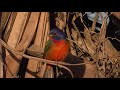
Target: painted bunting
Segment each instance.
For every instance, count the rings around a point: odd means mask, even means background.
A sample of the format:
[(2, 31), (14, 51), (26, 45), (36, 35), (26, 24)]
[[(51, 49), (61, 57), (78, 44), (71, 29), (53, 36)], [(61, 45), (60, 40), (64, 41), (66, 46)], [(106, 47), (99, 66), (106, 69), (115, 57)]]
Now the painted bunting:
[[(66, 38), (66, 36), (64, 32), (61, 32), (63, 31), (57, 28), (55, 28), (51, 30), (49, 34), (49, 39), (46, 43), (46, 44), (43, 57), (48, 60), (60, 61), (64, 61), (64, 60), (67, 56), (69, 54), (70, 46), (69, 42)], [(52, 65), (48, 65), (47, 68), (49, 70), (51, 66)]]

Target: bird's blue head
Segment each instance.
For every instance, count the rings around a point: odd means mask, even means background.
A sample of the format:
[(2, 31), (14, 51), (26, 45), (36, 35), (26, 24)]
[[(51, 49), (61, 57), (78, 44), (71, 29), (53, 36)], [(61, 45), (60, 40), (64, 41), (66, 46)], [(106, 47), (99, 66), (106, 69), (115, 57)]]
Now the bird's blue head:
[(66, 36), (64, 32), (61, 32), (63, 31), (57, 28), (55, 28), (51, 30), (49, 34), (50, 38), (52, 38), (54, 40), (59, 40), (66, 39)]

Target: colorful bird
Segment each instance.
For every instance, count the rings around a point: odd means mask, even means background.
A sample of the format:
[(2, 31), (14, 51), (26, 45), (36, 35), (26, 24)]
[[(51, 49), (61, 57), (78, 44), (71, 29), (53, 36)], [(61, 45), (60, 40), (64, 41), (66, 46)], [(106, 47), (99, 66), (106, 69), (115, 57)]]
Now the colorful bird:
[[(64, 60), (67, 56), (69, 54), (70, 46), (69, 42), (66, 38), (66, 36), (64, 32), (61, 32), (63, 31), (57, 28), (55, 28), (51, 30), (49, 34), (49, 39), (46, 44), (44, 53), (43, 57), (48, 60), (59, 61), (64, 61)], [(47, 69), (50, 69), (51, 65), (48, 65)]]

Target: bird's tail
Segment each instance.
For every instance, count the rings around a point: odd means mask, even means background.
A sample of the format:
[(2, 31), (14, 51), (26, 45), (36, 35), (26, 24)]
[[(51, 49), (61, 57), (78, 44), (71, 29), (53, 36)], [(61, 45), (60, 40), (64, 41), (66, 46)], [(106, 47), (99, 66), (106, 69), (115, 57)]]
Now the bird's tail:
[(49, 64), (47, 64), (46, 70), (50, 70), (52, 66)]
[(52, 65), (48, 64), (47, 65), (45, 74), (45, 78), (54, 78), (53, 69), (52, 70)]

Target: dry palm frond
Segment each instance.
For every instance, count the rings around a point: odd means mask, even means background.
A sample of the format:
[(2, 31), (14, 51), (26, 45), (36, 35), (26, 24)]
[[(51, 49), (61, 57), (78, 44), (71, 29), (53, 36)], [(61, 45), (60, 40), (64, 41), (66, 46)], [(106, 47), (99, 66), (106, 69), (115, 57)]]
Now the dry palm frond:
[[(3, 69), (5, 68), (6, 77), (9, 78), (19, 78), (18, 76), (18, 72), (20, 69), (21, 61), (24, 60), (23, 57), (28, 59), (27, 69), (25, 71), (25, 78), (52, 78), (59, 77), (60, 73), (64, 74), (64, 72), (60, 71), (59, 72), (59, 68), (62, 68), (69, 72), (72, 78), (74, 78), (75, 74), (73, 70), (69, 66), (75, 67), (79, 67), (83, 65), (87, 66), (86, 67), (83, 78), (91, 77), (100, 78), (112, 78), (110, 77), (119, 78), (120, 76), (120, 52), (118, 52), (112, 44), (109, 39), (116, 40), (120, 43), (120, 40), (116, 38), (106, 37), (107, 21), (107, 20), (109, 16), (107, 12), (105, 17), (103, 17), (101, 12), (96, 12), (92, 25), (89, 28), (83, 18), (86, 14), (86, 12), (83, 16), (81, 12), (54, 12), (52, 18), (51, 17), (51, 12), (2, 12), (2, 18), (5, 17), (3, 18), (5, 19), (1, 19), (1, 25), (0, 30), (2, 30), (0, 34), (1, 34), (0, 41), (1, 46), (0, 47), (0, 55), (1, 53), (0, 62), (0, 76), (2, 79), (3, 75)], [(55, 22), (53, 26), (51, 27), (57, 27), (65, 32), (67, 36), (71, 46), (71, 50), (70, 53), (74, 56), (77, 58), (73, 60), (72, 59), (64, 62), (59, 62), (43, 59), (42, 54), (43, 54), (46, 42), (49, 38), (47, 36), (50, 30), (51, 26), (51, 19)], [(97, 33), (95, 32), (96, 28), (96, 25), (98, 17), (99, 13), (102, 21), (102, 25), (100, 30), (101, 31)], [(48, 63), (49, 64), (56, 66), (56, 72), (52, 67), (50, 71), (46, 71), (46, 67)], [(79, 62), (75, 63), (70, 63), (70, 61), (76, 62), (77, 59), (83, 59), (84, 63)], [(119, 18), (119, 16), (116, 11), (110, 14), (111, 15), (112, 14)], [(4, 58), (6, 63), (2, 63)], [(2, 45), (4, 48), (6, 50), (2, 50)], [(5, 54), (3, 59), (2, 57), (3, 53)], [(56, 76), (53, 74), (56, 73)]]

